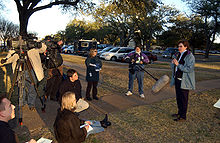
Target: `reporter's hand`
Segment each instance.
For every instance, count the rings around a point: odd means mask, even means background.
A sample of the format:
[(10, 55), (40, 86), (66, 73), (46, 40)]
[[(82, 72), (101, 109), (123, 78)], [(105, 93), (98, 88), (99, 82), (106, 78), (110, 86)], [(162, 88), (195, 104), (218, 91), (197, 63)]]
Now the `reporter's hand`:
[(37, 143), (36, 140), (32, 139), (27, 143)]
[(140, 61), (140, 64), (143, 64), (143, 61)]
[(63, 43), (63, 41), (61, 40), (57, 42), (58, 45), (62, 45)]
[(136, 61), (133, 59), (130, 61), (133, 63)]
[(91, 122), (89, 121), (86, 121), (84, 122), (88, 124), (91, 125)]

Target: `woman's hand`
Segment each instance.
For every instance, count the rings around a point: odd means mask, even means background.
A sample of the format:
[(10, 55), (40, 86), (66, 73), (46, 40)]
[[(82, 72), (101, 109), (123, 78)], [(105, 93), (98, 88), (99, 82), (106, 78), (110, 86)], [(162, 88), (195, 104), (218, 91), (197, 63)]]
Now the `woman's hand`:
[(36, 140), (32, 139), (27, 143), (37, 143)]
[(178, 62), (175, 58), (172, 60), (172, 63), (176, 65), (177, 67), (179, 63)]
[(87, 125), (85, 127), (87, 131), (89, 129), (89, 125)]
[(131, 63), (134, 63), (136, 61), (133, 59), (132, 58)]

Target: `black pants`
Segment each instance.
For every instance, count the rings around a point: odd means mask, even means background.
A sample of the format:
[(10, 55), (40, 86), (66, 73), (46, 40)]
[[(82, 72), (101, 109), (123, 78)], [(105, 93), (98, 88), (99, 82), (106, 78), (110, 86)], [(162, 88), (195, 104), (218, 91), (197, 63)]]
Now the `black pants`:
[(181, 80), (175, 79), (175, 83), (176, 97), (178, 109), (178, 113), (182, 119), (183, 118), (186, 119), (187, 108), (188, 104), (188, 98), (189, 90), (181, 89)]
[(90, 97), (90, 92), (92, 87), (93, 87), (92, 92), (92, 96), (95, 97), (97, 96), (97, 89), (98, 81), (89, 81), (87, 85), (86, 93), (86, 97)]

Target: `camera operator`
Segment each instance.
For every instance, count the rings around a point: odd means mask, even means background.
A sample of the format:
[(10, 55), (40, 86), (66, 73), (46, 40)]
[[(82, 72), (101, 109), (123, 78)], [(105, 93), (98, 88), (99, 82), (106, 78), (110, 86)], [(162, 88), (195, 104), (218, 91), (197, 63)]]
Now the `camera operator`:
[(128, 91), (126, 92), (126, 96), (131, 96), (132, 94), (133, 89), (133, 85), (135, 78), (137, 78), (138, 84), (138, 88), (139, 94), (141, 98), (145, 98), (143, 89), (144, 75), (144, 71), (140, 68), (144, 68), (144, 63), (149, 63), (149, 59), (148, 58), (145, 54), (141, 52), (141, 48), (140, 50), (141, 45), (137, 45), (135, 48), (135, 51), (125, 56), (129, 58), (130, 58), (129, 69), (129, 78)]
[(63, 41), (62, 40), (57, 42), (50, 36), (46, 36), (48, 37), (45, 37), (47, 48), (47, 50), (45, 54), (46, 56), (44, 62), (45, 66), (48, 70), (48, 75), (46, 87), (45, 91), (45, 95), (46, 97), (50, 97), (51, 100), (53, 100), (57, 101), (58, 99), (58, 90), (60, 85), (62, 81), (63, 75), (63, 61), (62, 57), (60, 53), (61, 51), (61, 47), (63, 43)]
[[(18, 49), (14, 48), (16, 49), (9, 50), (8, 55), (4, 58), (1, 60), (1, 64), (8, 64), (12, 63), (12, 67), (13, 71), (14, 74), (16, 69), (15, 69), (19, 59), (19, 54), (23, 53), (27, 52), (26, 53), (27, 56), (24, 57), (27, 62), (27, 66), (30, 67), (31, 74), (36, 84), (37, 80), (40, 81), (44, 78), (44, 74), (40, 57), (39, 53), (42, 53), (46, 51), (47, 47), (45, 44), (46, 43), (39, 43), (39, 47), (27, 49), (22, 51), (20, 51), (18, 53)], [(25, 69), (25, 79), (23, 93), (24, 93), (23, 98), (23, 105), (28, 104), (30, 110), (35, 110), (35, 101), (37, 94), (37, 93), (34, 87), (34, 83), (32, 83), (31, 78), (29, 75), (28, 70), (29, 69)], [(19, 67), (19, 71), (23, 71), (21, 70), (25, 67), (20, 66), (22, 67)], [(25, 100), (26, 96), (27, 94), (27, 101)], [(18, 76), (19, 77), (20, 77), (19, 73)], [(26, 91), (25, 89), (27, 89), (27, 93)], [(26, 48), (28, 48), (27, 46)]]

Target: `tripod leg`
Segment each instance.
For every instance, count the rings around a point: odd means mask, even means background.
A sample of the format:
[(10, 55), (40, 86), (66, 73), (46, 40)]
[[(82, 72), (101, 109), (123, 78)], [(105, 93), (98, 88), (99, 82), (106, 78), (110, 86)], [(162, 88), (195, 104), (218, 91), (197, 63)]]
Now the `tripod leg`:
[(18, 77), (18, 85), (19, 91), (18, 89), (19, 94), (18, 92), (19, 97), (18, 99), (19, 107), (18, 105), (19, 120), (19, 124), (21, 125), (23, 124), (22, 121), (23, 112), (22, 111), (23, 103), (24, 99), (23, 101), (25, 86), (25, 71), (20, 71)]
[(16, 65), (15, 72), (16, 73), (14, 73), (11, 87), (9, 91), (9, 94), (8, 99), (10, 100), (13, 90), (14, 92), (14, 87), (17, 79), (20, 66), (20, 62), (19, 59)]

